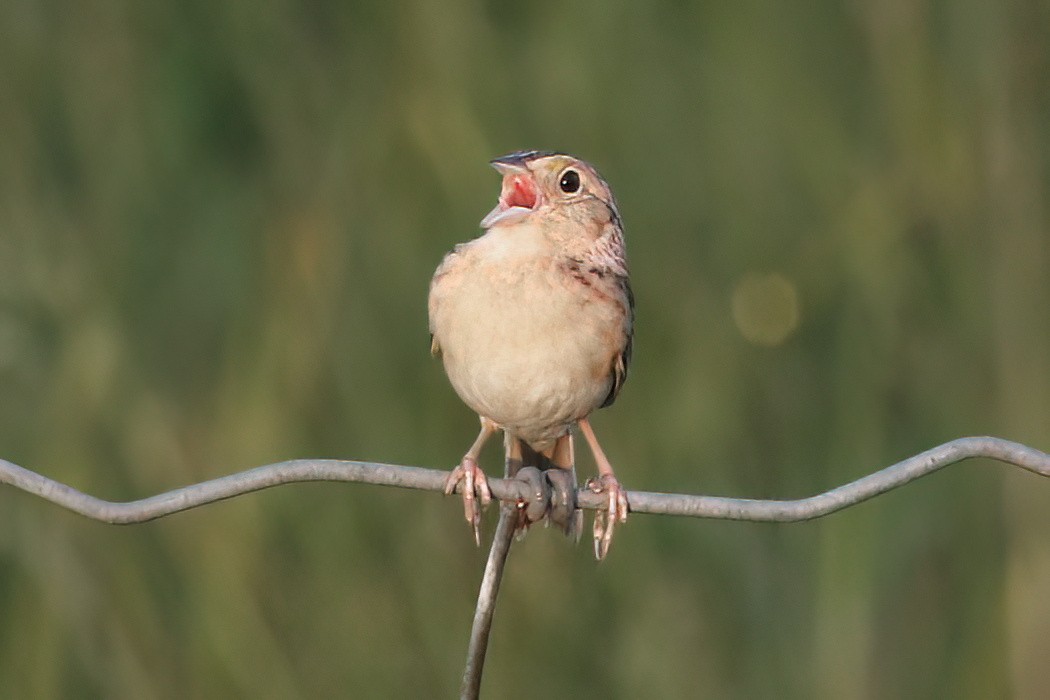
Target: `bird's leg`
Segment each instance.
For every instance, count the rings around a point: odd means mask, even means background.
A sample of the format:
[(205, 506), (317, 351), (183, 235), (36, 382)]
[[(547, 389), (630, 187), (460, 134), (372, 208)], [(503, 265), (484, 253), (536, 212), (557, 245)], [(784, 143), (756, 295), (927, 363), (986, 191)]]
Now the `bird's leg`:
[(505, 432), (505, 477), (510, 478), (516, 476), (519, 470), (525, 465), (523, 451), (521, 441), (509, 432)]
[(516, 537), (520, 539), (524, 537), (532, 523), (542, 520), (546, 522), (552, 502), (552, 484), (547, 476), (551, 471), (560, 472), (560, 469), (549, 469), (549, 456), (545, 453), (538, 453), (511, 432), (505, 432), (507, 475), (527, 485), (527, 497), (519, 497), (516, 503), (517, 520), (515, 526)]
[[(505, 432), (505, 478), (515, 478), (525, 466), (521, 441), (509, 432)], [(516, 519), (514, 530), (516, 538), (521, 539), (526, 532), (530, 523), (527, 513), (528, 508), (526, 503), (519, 501), (515, 507)]]
[(568, 433), (558, 438), (552, 448), (544, 453), (553, 466), (563, 469), (573, 469), (574, 465), (574, 448), (571, 433)]
[(547, 522), (553, 522), (570, 537), (578, 542), (582, 527), (582, 512), (577, 508), (576, 497), (576, 487), (574, 445), (572, 433), (568, 432), (557, 440), (555, 444), (545, 455), (552, 466), (546, 470), (546, 477), (551, 486), (552, 492), (550, 506), (547, 512)]
[(478, 464), (477, 460), (486, 441), (498, 430), (498, 426), (491, 420), (481, 417), (481, 429), (478, 436), (457, 467), (453, 469), (445, 483), (444, 494), (451, 495), (462, 481), (461, 493), (463, 497), (465, 518), (472, 527), (476, 544), (480, 547), (480, 509), (477, 502), (479, 499), (482, 507), (487, 506), (491, 499), (491, 494), (485, 474)]
[(612, 467), (599, 444), (588, 419), (584, 418), (577, 422), (594, 456), (598, 471), (598, 477), (588, 480), (587, 485), (594, 493), (605, 493), (608, 498), (607, 511), (596, 510), (594, 522), (594, 542), (596, 559), (600, 560), (604, 558), (610, 545), (616, 522), (625, 523), (629, 509), (626, 492), (617, 479)]

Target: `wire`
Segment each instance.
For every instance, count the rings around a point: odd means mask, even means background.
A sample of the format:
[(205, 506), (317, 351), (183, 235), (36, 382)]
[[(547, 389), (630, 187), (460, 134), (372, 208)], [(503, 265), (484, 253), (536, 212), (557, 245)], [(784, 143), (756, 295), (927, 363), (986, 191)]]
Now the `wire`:
[[(263, 466), (128, 502), (114, 502), (100, 499), (5, 460), (0, 460), (0, 481), (92, 519), (115, 524), (129, 524), (145, 522), (182, 511), (283, 484), (320, 481), (354, 482), (442, 492), (448, 471), (425, 468), (343, 460), (293, 460)], [(1010, 464), (1044, 476), (1050, 476), (1050, 455), (1030, 447), (994, 437), (968, 437), (950, 441), (856, 480), (811, 497), (795, 500), (761, 500), (699, 495), (628, 491), (630, 512), (735, 520), (791, 522), (817, 518), (856, 504), (962, 460), (983, 457)], [(528, 500), (534, 496), (527, 484), (519, 480), (493, 478), (488, 480), (494, 497), (504, 501)], [(603, 509), (607, 499), (585, 488), (576, 492), (580, 508)]]

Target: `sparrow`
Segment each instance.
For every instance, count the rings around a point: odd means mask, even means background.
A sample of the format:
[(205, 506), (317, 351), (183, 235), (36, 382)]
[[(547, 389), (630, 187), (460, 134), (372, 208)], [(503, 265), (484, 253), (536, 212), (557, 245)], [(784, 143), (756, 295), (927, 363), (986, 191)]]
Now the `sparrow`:
[(596, 511), (593, 532), (596, 558), (607, 555), (616, 523), (625, 523), (629, 508), (627, 495), (596, 438), (588, 417), (594, 410), (613, 404), (625, 382), (632, 351), (634, 302), (629, 280), (622, 223), (611, 189), (591, 165), (566, 153), (524, 150), (490, 161), (503, 178), (498, 205), (481, 220), (482, 235), (448, 252), (436, 271), (430, 286), (428, 305), (432, 355), (439, 356), (455, 393), (480, 417), (481, 431), (445, 484), (446, 495), (461, 487), (465, 517), (480, 545), (480, 507), (492, 500), (487, 480), (477, 461), (483, 446), (494, 433), (503, 430), (507, 463), (574, 473), (573, 429), (578, 427), (594, 456), (598, 474), (586, 487), (607, 497), (607, 509)]

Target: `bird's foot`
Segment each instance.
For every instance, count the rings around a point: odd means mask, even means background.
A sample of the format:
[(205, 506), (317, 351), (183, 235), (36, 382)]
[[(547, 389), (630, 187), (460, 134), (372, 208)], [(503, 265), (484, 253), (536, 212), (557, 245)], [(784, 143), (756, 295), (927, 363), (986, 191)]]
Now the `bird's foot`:
[(614, 533), (614, 528), (617, 523), (625, 523), (629, 509), (626, 490), (621, 485), (613, 474), (607, 473), (587, 481), (587, 486), (592, 492), (606, 495), (608, 500), (607, 509), (596, 509), (594, 519), (594, 548), (596, 559), (601, 560), (606, 556)]
[(454, 468), (445, 482), (444, 493), (450, 496), (462, 482), (461, 493), (463, 498), (465, 519), (472, 528), (476, 544), (480, 547), (480, 533), (481, 509), (489, 504), (491, 500), (491, 494), (486, 476), (479, 466), (476, 460), (468, 455), (464, 457), (460, 464)]

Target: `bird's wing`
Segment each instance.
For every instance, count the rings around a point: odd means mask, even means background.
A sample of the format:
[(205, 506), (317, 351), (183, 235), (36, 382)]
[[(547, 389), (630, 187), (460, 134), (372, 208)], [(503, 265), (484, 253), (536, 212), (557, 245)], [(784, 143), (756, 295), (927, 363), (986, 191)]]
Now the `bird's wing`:
[(625, 312), (624, 326), (625, 330), (623, 344), (620, 351), (615, 357), (611, 369), (613, 381), (608, 395), (600, 407), (605, 408), (614, 402), (626, 380), (632, 355), (633, 346), (634, 297), (627, 276), (617, 278), (617, 284), (621, 287)]

